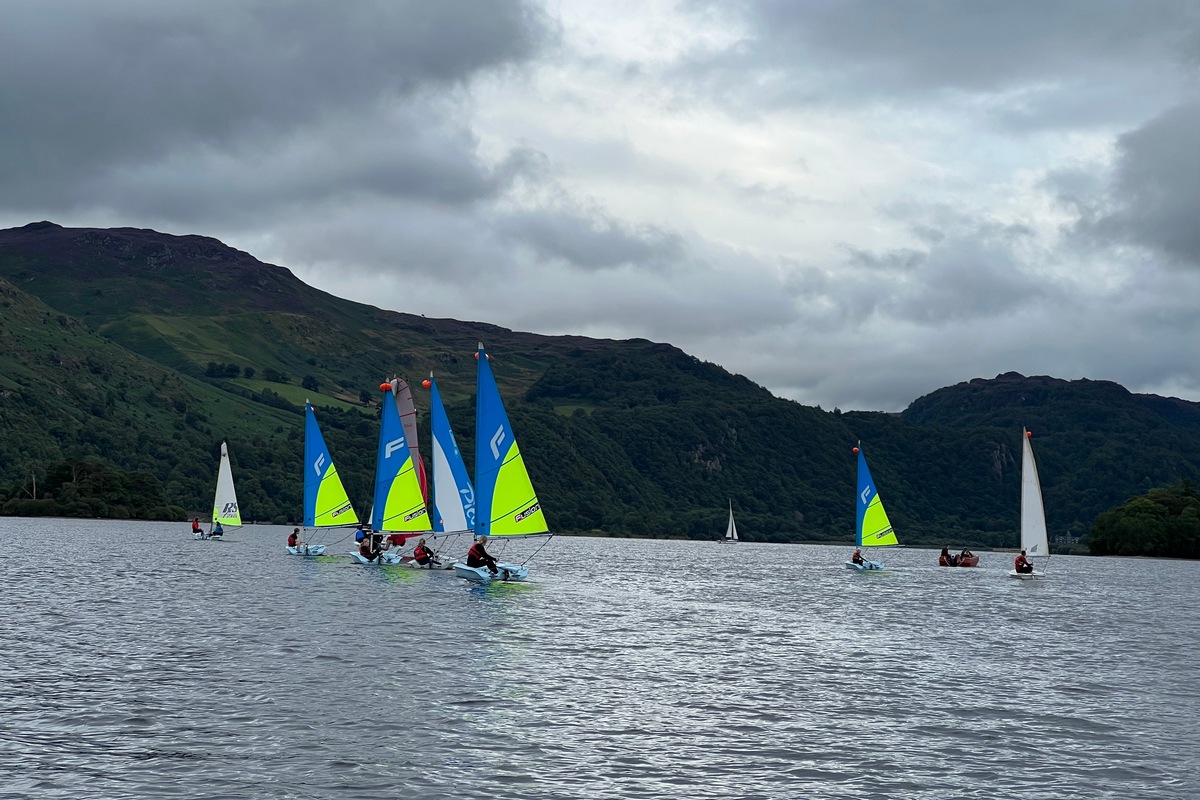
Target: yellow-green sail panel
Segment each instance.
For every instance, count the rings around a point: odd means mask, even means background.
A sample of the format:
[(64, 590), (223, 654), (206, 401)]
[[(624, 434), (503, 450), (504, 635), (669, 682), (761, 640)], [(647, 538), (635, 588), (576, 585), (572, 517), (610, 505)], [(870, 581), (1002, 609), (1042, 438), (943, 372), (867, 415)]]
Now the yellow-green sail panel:
[(897, 538), (878, 494), (876, 494), (868, 506), (863, 516), (862, 528), (860, 532), (860, 545), (865, 546), (881, 546), (897, 544)]
[(507, 452), (497, 475), (492, 497), (490, 536), (528, 535), (548, 532), (548, 526), (517, 445), (514, 440)]
[(334, 465), (330, 463), (321, 479), (316, 495), (314, 527), (322, 527), (352, 525), (357, 523), (358, 519)]

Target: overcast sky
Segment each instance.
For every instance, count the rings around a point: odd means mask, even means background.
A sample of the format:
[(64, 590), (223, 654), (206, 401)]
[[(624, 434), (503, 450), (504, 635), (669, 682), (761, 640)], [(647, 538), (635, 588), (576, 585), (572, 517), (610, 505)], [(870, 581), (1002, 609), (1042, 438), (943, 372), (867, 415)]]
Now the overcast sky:
[(549, 0), (290, 2), (279, 0), (0, 0), (0, 228), (46, 219), (68, 226), (128, 226), (216, 237), (333, 294), (403, 312), (490, 322), (523, 331), (665, 341), (808, 405), (894, 411), (942, 386), (1008, 371), (1117, 381), (1131, 389), (1200, 400), (1200, 3), (1195, 0), (763, 0)]

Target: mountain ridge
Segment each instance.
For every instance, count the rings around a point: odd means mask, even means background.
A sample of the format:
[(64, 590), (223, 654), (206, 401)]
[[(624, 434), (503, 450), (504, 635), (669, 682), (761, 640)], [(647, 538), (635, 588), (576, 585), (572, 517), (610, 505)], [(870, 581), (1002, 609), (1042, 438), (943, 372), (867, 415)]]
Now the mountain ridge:
[[(141, 463), (163, 483), (168, 501), (193, 509), (206, 508), (220, 440), (228, 437), (242, 506), (266, 519), (295, 519), (299, 509), (300, 409), (306, 396), (322, 407), (321, 425), (353, 497), (366, 497), (373, 467), (376, 407), (368, 404), (381, 379), (400, 373), (414, 385), (434, 370), (454, 420), (471, 420), (475, 343), (483, 339), (548, 518), (556, 530), (718, 537), (731, 497), (748, 539), (851, 541), (853, 517), (853, 444), (861, 439), (902, 543), (936, 542), (948, 532), (977, 547), (1015, 541), (1020, 427), (1033, 428), (1052, 528), (1078, 537), (1098, 513), (1151, 486), (1200, 476), (1200, 403), (1131, 393), (1114, 383), (1005, 373), (934, 390), (898, 413), (825, 411), (776, 397), (768, 389), (666, 343), (522, 333), (484, 322), (428, 318), (349, 301), (307, 286), (284, 267), (265, 264), (210, 237), (161, 234), (144, 229), (70, 229), (46, 222), (0, 231), (0, 273), (5, 303), (29, 306), (29, 313), (5, 315), (0, 333), (13, 347), (0, 361), (0, 458), (0, 481), (14, 498), (36, 464), (54, 458), (95, 457), (129, 470)], [(61, 391), (62, 358), (87, 370), (97, 388), (86, 399)], [(455, 433), (468, 460), (473, 437), (469, 424), (458, 423)], [(417, 388), (418, 410), (427, 410), (428, 398)], [(96, 445), (94, 427), (107, 432), (104, 446)], [(5, 446), (10, 433), (29, 447)], [(177, 447), (176, 459), (160, 450)]]

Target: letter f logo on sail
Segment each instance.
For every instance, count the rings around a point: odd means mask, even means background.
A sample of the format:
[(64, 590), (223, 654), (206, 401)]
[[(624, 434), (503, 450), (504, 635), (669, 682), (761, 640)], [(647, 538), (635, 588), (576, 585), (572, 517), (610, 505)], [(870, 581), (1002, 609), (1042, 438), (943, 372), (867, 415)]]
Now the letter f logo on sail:
[(503, 427), (501, 425), (491, 439), (490, 444), (490, 448), (494, 458), (494, 459), (500, 460), (499, 445), (504, 441), (505, 436)]
[(385, 459), (390, 459), (395, 450), (406, 446), (404, 438), (400, 437), (387, 443), (385, 447)]
[(323, 476), (323, 468), (325, 461), (325, 454), (321, 453), (313, 464), (314, 470), (318, 477)]
[(872, 489), (870, 485), (865, 486), (860, 496), (860, 500), (862, 504), (866, 505), (871, 494)]

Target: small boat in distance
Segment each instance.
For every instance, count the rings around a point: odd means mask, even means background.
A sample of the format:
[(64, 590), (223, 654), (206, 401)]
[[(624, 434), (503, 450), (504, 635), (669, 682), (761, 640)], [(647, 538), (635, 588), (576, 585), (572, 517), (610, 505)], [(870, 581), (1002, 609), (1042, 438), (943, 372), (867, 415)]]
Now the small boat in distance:
[(209, 532), (193, 533), (195, 539), (219, 539), (223, 536), (225, 526), (239, 527), (242, 523), (234, 485), (226, 442), (222, 442), (220, 449), (220, 461), (213, 505), (212, 520)]
[[(898, 541), (871, 476), (860, 446), (855, 446), (852, 451), (858, 455), (857, 479), (856, 544), (858, 548), (897, 545)], [(845, 562), (845, 568), (863, 572), (885, 571), (886, 565), (881, 561), (876, 561), (863, 557), (861, 562), (856, 562), (853, 558)]]
[(943, 547), (942, 551), (939, 557), (939, 566), (948, 567), (974, 567), (978, 565), (979, 561), (979, 556), (966, 549), (957, 554), (950, 554), (947, 547)]
[(732, 509), (731, 501), (730, 499), (729, 508), (729, 513), (727, 529), (721, 542), (737, 542), (739, 539)]
[[(1010, 577), (1025, 580), (1045, 578), (1045, 566), (1050, 556), (1043, 501), (1038, 473), (1031, 445), (1031, 432), (1022, 428), (1022, 474), (1021, 497), (1020, 543), (1023, 552), (1031, 566), (1031, 571), (1018, 572), (1015, 568), (1008, 573)], [(1041, 571), (1037, 570), (1035, 558), (1045, 557)]]

